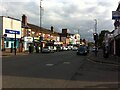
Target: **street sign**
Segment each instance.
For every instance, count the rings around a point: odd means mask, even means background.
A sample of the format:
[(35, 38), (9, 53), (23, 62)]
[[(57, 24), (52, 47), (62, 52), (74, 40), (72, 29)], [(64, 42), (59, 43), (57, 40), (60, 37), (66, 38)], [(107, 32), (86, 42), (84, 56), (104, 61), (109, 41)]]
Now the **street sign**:
[(120, 19), (120, 11), (112, 11), (112, 19)]
[(20, 31), (13, 30), (5, 29), (5, 33), (13, 34), (17, 33), (15, 34), (20, 34)]

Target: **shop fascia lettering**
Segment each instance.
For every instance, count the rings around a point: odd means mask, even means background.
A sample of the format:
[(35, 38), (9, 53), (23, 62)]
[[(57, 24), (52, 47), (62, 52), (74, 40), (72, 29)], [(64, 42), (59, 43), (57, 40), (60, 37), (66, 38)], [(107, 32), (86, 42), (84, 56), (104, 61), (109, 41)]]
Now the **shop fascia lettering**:
[(24, 41), (27, 42), (33, 42), (33, 37), (24, 37)]

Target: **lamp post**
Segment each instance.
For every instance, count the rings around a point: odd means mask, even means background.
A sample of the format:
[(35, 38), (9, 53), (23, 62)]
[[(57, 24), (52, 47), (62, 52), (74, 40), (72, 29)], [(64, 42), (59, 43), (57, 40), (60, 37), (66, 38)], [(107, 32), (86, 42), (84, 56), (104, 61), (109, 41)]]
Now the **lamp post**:
[(97, 33), (97, 20), (95, 18), (95, 33)]
[(98, 37), (97, 30), (97, 20), (95, 18), (95, 31), (94, 35), (95, 45), (95, 56), (97, 56), (97, 41)]
[[(42, 23), (42, 0), (40, 0), (40, 29), (41, 31)], [(41, 51), (42, 53), (43, 42), (42, 44), (42, 39), (40, 41), (40, 45)], [(42, 36), (39, 37), (42, 38)]]
[(15, 35), (14, 46), (14, 50), (15, 50), (14, 54), (16, 55), (16, 33), (15, 31)]
[(42, 23), (42, 0), (40, 0), (40, 29), (41, 31)]

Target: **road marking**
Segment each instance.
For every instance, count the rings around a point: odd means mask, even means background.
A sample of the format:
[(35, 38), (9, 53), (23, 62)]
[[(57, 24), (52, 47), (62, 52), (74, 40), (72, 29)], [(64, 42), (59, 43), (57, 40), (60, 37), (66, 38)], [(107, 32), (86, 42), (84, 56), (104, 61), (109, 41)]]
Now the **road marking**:
[(46, 64), (46, 66), (53, 66), (55, 64)]
[(70, 64), (70, 62), (63, 62), (63, 64)]

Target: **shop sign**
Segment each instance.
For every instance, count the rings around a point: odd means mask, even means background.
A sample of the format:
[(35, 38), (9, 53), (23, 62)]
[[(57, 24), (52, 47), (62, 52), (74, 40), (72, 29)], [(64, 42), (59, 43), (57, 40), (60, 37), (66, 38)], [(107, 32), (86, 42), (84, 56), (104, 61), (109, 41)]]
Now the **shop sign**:
[(13, 30), (5, 29), (5, 33), (13, 34), (17, 33), (15, 34), (20, 34), (20, 31)]
[(27, 42), (33, 42), (33, 37), (24, 37), (24, 41)]

